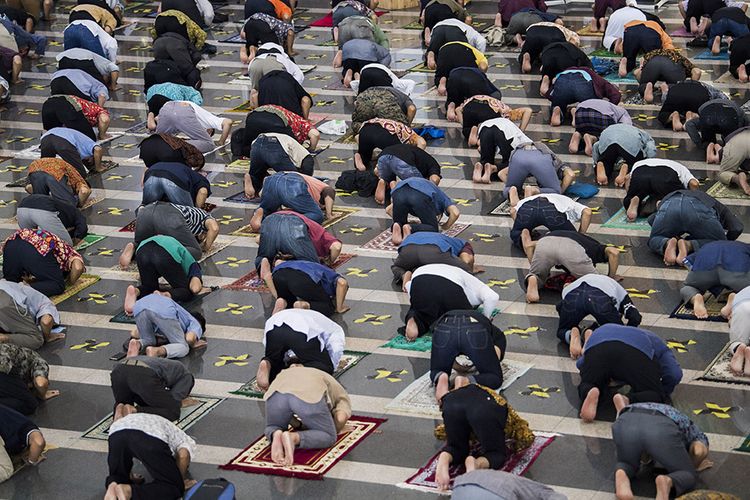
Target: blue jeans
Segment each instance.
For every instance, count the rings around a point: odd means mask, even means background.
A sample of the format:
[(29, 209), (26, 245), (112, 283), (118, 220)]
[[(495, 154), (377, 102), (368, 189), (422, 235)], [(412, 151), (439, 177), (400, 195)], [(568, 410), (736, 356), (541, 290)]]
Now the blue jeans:
[(296, 167), (281, 145), (275, 137), (259, 136), (254, 142), (251, 150), (250, 161), (250, 168), (249, 173), (256, 192), (261, 190), (269, 169), (276, 171), (297, 171)]
[(35, 53), (39, 55), (44, 55), (47, 44), (47, 38), (44, 36), (30, 33), (25, 30), (16, 24), (8, 21), (2, 23), (14, 37), (20, 50), (26, 47), (33, 48)]
[(567, 113), (567, 106), (575, 103), (597, 98), (591, 81), (586, 80), (581, 74), (574, 73), (560, 75), (553, 84), (550, 96), (551, 102), (551, 112), (556, 107), (560, 107), (564, 117)]
[(565, 298), (556, 306), (559, 314), (559, 321), (557, 335), (560, 341), (569, 344), (570, 340), (569, 332), (574, 327), (578, 327), (583, 319), (589, 315), (593, 316), (599, 326), (606, 324), (622, 324), (622, 317), (615, 304), (615, 299), (611, 297), (601, 290), (586, 283), (582, 283), (575, 289), (566, 294)]
[(422, 175), (416, 167), (409, 164), (394, 155), (386, 154), (385, 155), (381, 154), (379, 157), (377, 162), (378, 174), (380, 178), (387, 182), (395, 181), (398, 176), (401, 180), (413, 177), (422, 177)]
[(517, 247), (521, 248), (520, 237), (523, 230), (527, 229), (530, 231), (539, 226), (545, 226), (549, 231), (562, 230), (577, 231), (565, 214), (558, 211), (555, 206), (546, 199), (542, 198), (537, 198), (521, 205), (521, 208), (517, 211), (516, 218), (510, 232), (510, 237), (512, 241)]
[(105, 53), (97, 37), (83, 25), (69, 25), (64, 31), (64, 50), (75, 48), (82, 48), (88, 50), (108, 59), (108, 57)]
[(420, 220), (420, 224), (411, 224), (412, 232), (425, 231), (439, 232), (439, 227), (437, 217), (439, 215), (430, 197), (407, 185), (404, 185), (391, 193), (393, 208), (393, 223), (397, 223), (402, 226), (408, 223), (408, 217), (410, 214), (415, 216)]
[(301, 214), (318, 223), (322, 224), (324, 216), (318, 202), (312, 198), (308, 190), (307, 185), (301, 176), (295, 173), (281, 172), (266, 178), (263, 187), (260, 206), (266, 216), (277, 211), (283, 206)]
[(143, 187), (143, 192), (142, 205), (147, 205), (156, 201), (166, 201), (180, 205), (192, 207), (194, 203), (190, 192), (178, 186), (172, 181), (166, 178), (152, 176), (145, 180)]
[(690, 234), (688, 239), (691, 243), (694, 251), (698, 251), (701, 246), (711, 241), (726, 240), (726, 233), (714, 210), (706, 206), (695, 198), (679, 194), (671, 197), (662, 203), (657, 212), (653, 221), (648, 246), (653, 252), (663, 255), (666, 242), (673, 237), (679, 237), (686, 233)]
[(263, 258), (267, 258), (272, 263), (278, 253), (291, 255), (297, 260), (301, 260), (319, 263), (319, 257), (311, 240), (307, 227), (302, 219), (294, 215), (288, 214), (273, 214), (265, 218), (261, 227), (258, 251), (255, 262), (256, 269), (260, 271), (260, 265)]
[(140, 337), (141, 345), (145, 347), (156, 345), (156, 331), (166, 337), (169, 343), (164, 346), (167, 352), (167, 358), (181, 358), (185, 356), (189, 353), (189, 347), (185, 338), (185, 333), (182, 329), (180, 322), (175, 318), (164, 318), (153, 311), (148, 309), (144, 309), (135, 316), (136, 325)]
[(739, 23), (727, 18), (722, 18), (711, 25), (707, 44), (710, 49), (716, 36), (726, 36), (731, 35), (734, 39), (750, 33), (750, 30), (747, 25)]

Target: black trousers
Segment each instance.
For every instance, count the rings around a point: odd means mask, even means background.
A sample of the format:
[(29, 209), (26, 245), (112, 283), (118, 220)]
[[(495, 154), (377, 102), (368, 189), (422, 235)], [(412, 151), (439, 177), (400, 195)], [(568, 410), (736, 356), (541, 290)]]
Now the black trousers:
[(477, 383), (495, 389), (501, 388), (503, 377), (499, 359), (494, 348), (498, 347), (504, 354), (506, 347), (505, 335), (498, 328), (493, 328), (485, 322), (478, 322), (470, 315), (465, 315), (459, 310), (454, 310), (439, 319), (434, 327), (433, 334), (430, 366), (431, 374), (431, 381), (435, 382), (440, 373), (450, 374), (455, 358), (460, 354), (464, 354), (469, 357), (478, 372), (474, 377)]
[(519, 55), (519, 62), (522, 62), (525, 53), (529, 53), (530, 57), (532, 63), (537, 60), (545, 47), (555, 42), (562, 42), (566, 41), (563, 33), (560, 29), (550, 26), (531, 26), (527, 31), (525, 41), (523, 45), (521, 53)]
[(413, 232), (426, 231), (439, 232), (439, 227), (436, 210), (431, 198), (417, 190), (407, 185), (405, 185), (392, 192), (391, 196), (393, 207), (393, 223), (397, 223), (402, 226), (408, 223), (408, 217), (410, 214), (415, 216), (420, 220), (420, 224), (410, 224)]
[(66, 162), (73, 166), (84, 178), (88, 175), (88, 169), (84, 164), (77, 148), (65, 139), (55, 135), (47, 135), (40, 140), (41, 158), (53, 158), (58, 156)]
[(52, 95), (73, 95), (92, 102), (91, 96), (82, 92), (77, 88), (73, 82), (66, 77), (62, 76), (59, 76), (51, 80), (50, 85), (50, 91)]
[(30, 283), (31, 287), (49, 297), (62, 293), (65, 289), (64, 274), (51, 251), (45, 257), (38, 253), (34, 246), (20, 238), (16, 238), (7, 242), (4, 247), (3, 274), (6, 280), (20, 283), (24, 275), (32, 275), (35, 279)]
[(139, 157), (143, 160), (147, 168), (149, 168), (156, 163), (161, 162), (167, 162), (184, 163), (185, 159), (182, 154), (181, 150), (175, 150), (157, 134), (155, 134), (143, 140), (140, 144), (140, 153)]
[(287, 301), (290, 308), (296, 300), (306, 301), (310, 304), (310, 308), (328, 317), (334, 314), (335, 308), (331, 297), (326, 292), (321, 285), (315, 282), (305, 273), (297, 269), (283, 268), (273, 272), (273, 281), (279, 298), (282, 298)]
[(446, 101), (446, 110), (449, 103), (453, 103), (457, 106), (462, 104), (467, 98), (477, 95), (489, 95), (498, 99), (502, 99), (502, 94), (498, 88), (490, 81), (484, 73), (474, 68), (456, 68), (449, 73), (446, 88), (447, 92)]
[(190, 280), (180, 264), (176, 262), (168, 252), (152, 240), (140, 247), (135, 256), (139, 271), (141, 284), (138, 288), (142, 297), (159, 290), (159, 277), (164, 277), (171, 287), (170, 293), (173, 300), (177, 302), (185, 302), (191, 299), (194, 295), (189, 287)]
[(627, 60), (626, 66), (628, 72), (632, 71), (636, 66), (636, 58), (639, 53), (647, 53), (662, 47), (662, 42), (658, 33), (654, 30), (643, 24), (638, 24), (625, 29), (623, 36), (623, 55)]
[(660, 365), (637, 348), (618, 341), (608, 341), (594, 346), (585, 350), (583, 363), (580, 369), (581, 382), (578, 388), (579, 396), (583, 402), (591, 388), (597, 387), (603, 395), (608, 389), (610, 381), (614, 380), (625, 383), (631, 387), (629, 398), (631, 403), (644, 402), (651, 402), (664, 403), (667, 399), (661, 383)]
[(447, 78), (452, 70), (456, 68), (463, 67), (475, 68), (478, 67), (476, 61), (473, 51), (464, 45), (456, 44), (450, 44), (441, 48), (436, 55), (436, 67), (434, 81), (435, 86), (439, 85), (440, 81), (443, 77)]
[(645, 159), (644, 152), (640, 151), (634, 156), (629, 153), (618, 144), (612, 144), (601, 153), (599, 159), (604, 165), (605, 171), (608, 178), (612, 176), (617, 162), (621, 159), (628, 165), (629, 169), (638, 161)]
[(498, 469), (502, 467), (507, 457), (505, 438), (505, 426), (507, 419), (507, 407), (498, 405), (484, 390), (474, 385), (469, 385), (450, 392), (444, 396), (442, 411), (447, 438), (447, 445), (443, 450), (451, 454), (454, 464), (462, 464), (470, 452), (470, 441), (473, 433), (481, 446), (482, 454), (489, 462), (491, 469)]
[(410, 296), (410, 302), (411, 306), (406, 316), (407, 321), (412, 318), (416, 321), (420, 335), (425, 334), (442, 315), (453, 310), (468, 310), (473, 309), (461, 287), (452, 281), (437, 275), (419, 275), (411, 281)]
[(392, 87), (392, 81), (390, 76), (388, 73), (381, 69), (373, 67), (360, 72), (360, 82), (358, 92), (361, 93), (371, 87), (380, 86)]
[(138, 412), (158, 415), (172, 421), (180, 418), (181, 401), (175, 399), (155, 371), (145, 366), (117, 364), (111, 373), (111, 383), (115, 404), (123, 404), (138, 405)]
[(400, 140), (395, 136), (378, 124), (373, 123), (371, 124), (366, 124), (360, 128), (359, 132), (358, 147), (358, 152), (367, 167), (372, 160), (373, 153), (376, 148), (382, 150), (389, 146), (400, 144)]
[(566, 47), (558, 45), (542, 51), (540, 55), (541, 69), (541, 74), (548, 77), (551, 81), (559, 73), (569, 68), (582, 66), (591, 67), (591, 63), (587, 55), (582, 51), (576, 47), (574, 51), (575, 57)]
[(433, 52), (436, 57), (442, 46), (449, 42), (456, 41), (464, 42), (468, 43), (465, 33), (461, 29), (456, 26), (448, 25), (441, 25), (431, 31), (430, 43), (425, 52)]
[(633, 197), (639, 196), (638, 215), (642, 217), (647, 217), (656, 211), (656, 201), (660, 200), (670, 193), (678, 190), (685, 189), (676, 172), (671, 168), (664, 166), (646, 166), (637, 168), (631, 175), (630, 182), (627, 193), (623, 200), (623, 206), (627, 209)]
[(511, 143), (505, 136), (505, 134), (497, 127), (484, 127), (479, 134), (480, 146), (480, 161), (484, 164), (494, 164), (498, 149), (504, 163), (508, 161), (513, 150)]
[(101, 82), (104, 83), (104, 76), (101, 74), (92, 60), (83, 60), (64, 57), (58, 61), (58, 69), (80, 69)]
[(707, 89), (699, 82), (690, 80), (686, 80), (675, 85), (670, 88), (666, 98), (663, 102), (657, 118), (664, 127), (671, 128), (671, 124), (670, 115), (676, 111), (683, 117), (688, 111), (698, 113), (700, 107), (709, 100), (710, 95)]
[(6, 406), (19, 412), (25, 415), (30, 415), (34, 413), (39, 405), (39, 401), (29, 389), (24, 381), (14, 376), (3, 373), (0, 373), (0, 405)]
[(471, 130), (474, 126), (478, 126), (485, 121), (503, 116), (494, 110), (485, 102), (473, 100), (463, 107), (462, 114), (462, 134), (464, 138), (468, 140)]
[(74, 129), (82, 133), (97, 142), (97, 138), (91, 125), (82, 113), (78, 111), (68, 102), (64, 96), (52, 96), (45, 101), (42, 106), (42, 117), (44, 130), (49, 130), (56, 127), (66, 127)]
[[(134, 500), (161, 500), (171, 499), (175, 500), (181, 498), (184, 492), (184, 483), (173, 454), (166, 443), (141, 431), (128, 429), (116, 432), (110, 435), (108, 439), (109, 446), (108, 459), (109, 474), (106, 480), (105, 488), (112, 482), (131, 485)], [(147, 470), (153, 481), (145, 484), (131, 484), (130, 476), (133, 466), (133, 458), (138, 459)]]
[(293, 350), (299, 363), (306, 367), (316, 368), (332, 375), (334, 371), (334, 367), (328, 352), (317, 337), (308, 340), (306, 335), (294, 330), (285, 324), (274, 328), (266, 333), (265, 359), (271, 363), (270, 381), (273, 381), (280, 371), (285, 368), (284, 355), (289, 350)]
[(684, 80), (689, 76), (686, 71), (685, 67), (681, 64), (675, 62), (665, 56), (654, 56), (643, 67), (640, 79), (639, 91), (642, 96), (645, 91), (646, 83), (654, 83), (662, 81), (670, 85)]

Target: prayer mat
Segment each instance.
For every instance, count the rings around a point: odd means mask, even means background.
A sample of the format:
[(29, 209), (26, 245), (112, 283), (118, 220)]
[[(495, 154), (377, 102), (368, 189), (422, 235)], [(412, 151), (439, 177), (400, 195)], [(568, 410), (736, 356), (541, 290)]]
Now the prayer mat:
[(7, 184), (6, 183), (6, 187), (17, 187), (24, 188), (27, 184), (27, 180), (28, 180), (26, 176), (25, 176), (21, 178), (13, 181)]
[(97, 203), (98, 203), (104, 200), (104, 198), (99, 196), (93, 195), (91, 195), (87, 200), (85, 204), (80, 208), (80, 210), (84, 210), (91, 207)]
[[(224, 201), (236, 203), (247, 204), (256, 204), (260, 202), (261, 198), (257, 197), (251, 199), (246, 197), (243, 190), (240, 192), (235, 194), (228, 197), (224, 198)], [(238, 229), (235, 233), (239, 231)]]
[(436, 71), (431, 69), (430, 69), (422, 62), (406, 70), (407, 72), (422, 73), (433, 73)]
[(603, 48), (600, 48), (593, 51), (588, 54), (589, 57), (600, 57), (620, 59), (622, 58), (622, 56)]
[(418, 19), (413, 21), (401, 27), (401, 29), (416, 30), (423, 30), (424, 28)]
[[(369, 353), (356, 351), (344, 351), (337, 368), (333, 374), (334, 378), (339, 378), (341, 375), (354, 366)], [(234, 391), (230, 391), (231, 394), (239, 395), (251, 398), (263, 398), (264, 394), (257, 385), (256, 379), (254, 376), (251, 380), (244, 384), (238, 389)]]
[(718, 181), (705, 192), (714, 198), (737, 199), (750, 199), (741, 188), (734, 186), (728, 186)]
[(614, 72), (616, 73), (611, 73), (605, 76), (604, 78), (611, 83), (616, 84), (637, 84), (639, 83), (634, 76), (632, 72), (628, 73), (625, 77), (620, 77), (618, 73)]
[[(135, 324), (135, 320), (134, 316), (126, 314), (124, 310), (122, 310), (112, 317), (109, 321), (110, 323), (129, 324)], [(209, 291), (193, 296), (193, 298), (186, 302), (181, 302), (180, 305), (184, 308), (189, 310), (191, 306), (198, 302), (201, 299), (213, 291), (213, 287)]]
[(50, 300), (57, 305), (67, 299), (72, 297), (95, 283), (99, 281), (102, 277), (89, 274), (82, 274), (75, 284), (67, 287), (62, 294), (50, 297)]
[[(408, 386), (389, 403), (385, 407), (386, 411), (390, 412), (414, 414), (438, 419), (443, 418), (440, 409), (434, 396), (435, 390), (430, 379), (429, 371)], [(503, 377), (503, 383), (498, 392), (505, 390), (534, 366), (529, 363), (507, 360), (501, 362)]]
[[(358, 212), (359, 208), (337, 207), (332, 210), (332, 218), (325, 220), (322, 225), (324, 228), (328, 228), (343, 220), (349, 216)], [(247, 237), (257, 236), (258, 234), (251, 229), (250, 224), (248, 224), (236, 230), (230, 234), (234, 236), (249, 236)]]
[(706, 308), (708, 312), (708, 318), (704, 319), (698, 319), (693, 313), (693, 308), (681, 302), (670, 314), (670, 318), (684, 319), (688, 320), (720, 322), (727, 322), (727, 319), (722, 316), (720, 312), (722, 307), (727, 304), (725, 302), (719, 302), (712, 294), (709, 299), (705, 301)]
[[(325, 16), (310, 23), (309, 27), (324, 27), (329, 28), (333, 27), (333, 22), (332, 11), (325, 15)], [(377, 10), (379, 11), (375, 11), (376, 16), (380, 17), (388, 11)]]
[(234, 241), (234, 239), (230, 240), (220, 241), (215, 241), (207, 252), (204, 252), (202, 256), (198, 261), (198, 263), (202, 263), (208, 259), (221, 251), (231, 245)]
[[(546, 447), (556, 438), (557, 434), (535, 431), (535, 440), (527, 449), (514, 453), (508, 452), (506, 463), (500, 470), (516, 475), (522, 476), (534, 462)], [(396, 485), (401, 488), (412, 489), (431, 493), (450, 494), (450, 491), (440, 491), (435, 480), (438, 458), (441, 452), (437, 452), (426, 464), (405, 482)], [(455, 478), (465, 472), (464, 463), (454, 465), (450, 468), (451, 486)], [(476, 443), (474, 451), (478, 451)]]
[[(251, 101), (248, 100), (243, 103), (237, 106), (226, 111), (228, 113), (249, 113), (253, 109)], [(240, 80), (245, 83), (249, 83), (249, 79), (247, 80)], [(233, 80), (233, 81), (229, 83), (233, 83), (237, 80)]]
[(241, 44), (245, 44), (245, 40), (240, 37), (242, 36), (238, 33), (231, 35), (219, 40), (219, 42), (228, 43)]
[(233, 161), (225, 166), (225, 172), (239, 173), (243, 174), (249, 172), (250, 162), (250, 158), (242, 158)]
[(724, 73), (714, 80), (714, 83), (721, 83), (736, 84), (740, 81), (732, 75), (729, 71), (724, 72)]
[(75, 249), (80, 252), (80, 251), (85, 249), (98, 242), (106, 238), (105, 236), (89, 233), (75, 246)]
[(748, 435), (743, 441), (738, 448), (736, 448), (733, 450), (747, 453), (750, 453), (750, 435)]
[(143, 121), (138, 123), (125, 130), (122, 135), (126, 135), (147, 136), (151, 134), (147, 126), (147, 121)]
[(729, 54), (727, 50), (723, 49), (718, 55), (714, 55), (710, 50), (706, 50), (692, 57), (697, 60), (729, 60)]
[[(118, 230), (118, 232), (134, 232), (136, 225), (136, 220), (133, 220)], [(207, 201), (204, 205), (203, 210), (210, 213), (215, 209), (217, 205), (216, 205)]]
[(414, 341), (408, 341), (404, 335), (397, 333), (394, 337), (385, 344), (379, 346), (382, 348), (387, 348), (411, 351), (426, 352), (431, 351), (432, 343), (432, 339), (430, 334), (417, 337)]
[(302, 479), (322, 480), (324, 475), (338, 462), (363, 440), (388, 419), (359, 416), (352, 416), (347, 423), (347, 428), (352, 430), (345, 430), (340, 433), (336, 442), (331, 448), (326, 449), (308, 450), (296, 449), (294, 455), (294, 466), (284, 467), (274, 463), (271, 458), (271, 446), (265, 436), (261, 436), (228, 463), (218, 467), (225, 470), (235, 470), (250, 473), (284, 476)]
[(336, 80), (332, 82), (321, 88), (327, 90), (351, 91), (353, 90), (349, 87), (347, 87), (344, 83), (339, 80)]
[(684, 28), (684, 26), (680, 26), (679, 28), (675, 30), (670, 33), (670, 37), (675, 38), (675, 37), (680, 38), (694, 38), (694, 35), (693, 35)]
[(603, 33), (601, 32), (596, 31), (592, 31), (590, 25), (586, 24), (583, 28), (579, 29), (576, 33), (583, 36), (588, 36), (603, 37)]
[(651, 227), (646, 218), (639, 217), (633, 222), (628, 221), (625, 208), (622, 208), (601, 226), (605, 228), (628, 229), (650, 231)]
[[(222, 287), (223, 289), (247, 291), (268, 291), (268, 289), (263, 281), (259, 276), (257, 270), (253, 269), (253, 270), (235, 281)], [(331, 268), (335, 269), (357, 256), (354, 254), (341, 253)]]
[[(363, 249), (391, 251), (396, 251), (398, 247), (391, 242), (391, 238), (392, 234), (390, 229), (389, 228), (362, 246)], [(448, 230), (440, 232), (451, 237), (455, 237), (470, 226), (472, 224), (456, 223)]]
[(625, 99), (622, 103), (623, 106), (642, 106), (647, 104), (643, 98), (639, 93), (635, 93), (635, 94)]
[[(727, 344), (708, 366), (704, 372), (698, 379), (702, 380), (725, 383), (736, 384), (750, 385), (750, 377), (738, 376), (732, 373), (730, 369), (730, 362), (733, 354), (730, 349), (730, 344)], [(741, 450), (750, 452), (750, 449), (746, 450)]]
[[(219, 404), (226, 399), (207, 396), (195, 395), (190, 395), (190, 397), (199, 401), (199, 404), (181, 408), (180, 418), (174, 422), (176, 426), (184, 431), (188, 429), (212, 410)], [(112, 422), (113, 414), (111, 413), (98, 422), (82, 434), (82, 438), (106, 441), (108, 438), (108, 432)]]
[(119, 166), (119, 163), (109, 160), (102, 160), (101, 165), (103, 169), (99, 172), (93, 171), (93, 170), (88, 173), (87, 178), (90, 178), (96, 175), (100, 175), (105, 173)]

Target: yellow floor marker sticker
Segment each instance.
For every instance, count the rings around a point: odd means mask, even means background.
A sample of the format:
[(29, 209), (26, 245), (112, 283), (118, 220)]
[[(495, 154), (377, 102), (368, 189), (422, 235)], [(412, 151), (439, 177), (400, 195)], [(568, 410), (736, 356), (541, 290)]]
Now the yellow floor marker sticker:
[(217, 219), (219, 223), (224, 225), (228, 225), (232, 223), (241, 221), (244, 220), (240, 217), (233, 217), (230, 215), (224, 215)]
[(92, 256), (114, 256), (114, 249), (109, 249), (104, 247), (100, 247), (88, 253), (87, 255)]
[(15, 200), (10, 200), (6, 202), (5, 200), (0, 200), (0, 208), (6, 207), (13, 204), (15, 204), (18, 202)]
[(113, 174), (111, 174), (104, 180), (109, 181), (119, 181), (123, 180), (127, 178), (131, 178), (133, 176), (129, 174), (124, 176)]
[(689, 339), (691, 340), (681, 341), (674, 339), (666, 339), (666, 344), (670, 349), (674, 349), (678, 353), (685, 353), (689, 351), (688, 345), (689, 346), (698, 344), (695, 340)]
[(457, 205), (466, 207), (470, 207), (475, 202), (479, 200), (475, 199), (460, 199), (456, 198), (458, 199), (453, 199), (453, 200)]
[(238, 356), (234, 356), (224, 355), (218, 357), (218, 361), (214, 362), (214, 366), (219, 367), (227, 366), (228, 365), (245, 366), (249, 364), (250, 355), (246, 353)]
[(228, 257), (224, 260), (216, 262), (217, 265), (226, 265), (230, 267), (236, 268), (243, 264), (246, 264), (250, 262), (250, 259), (239, 259), (235, 257)]
[(446, 162), (441, 162), (440, 164), (442, 169), (459, 169), (466, 166), (467, 164), (463, 162), (456, 163)]
[(511, 326), (502, 332), (507, 336), (512, 335), (516, 335), (521, 338), (525, 339), (529, 338), (532, 333), (538, 333), (545, 330), (537, 326), (533, 326), (525, 328), (515, 326)]
[(119, 216), (126, 212), (129, 212), (130, 210), (126, 208), (125, 209), (114, 207), (107, 207), (106, 209), (98, 211), (97, 214), (101, 215), (104, 214)]
[(237, 184), (237, 182), (235, 181), (227, 181), (223, 182), (211, 183), (209, 184), (214, 187), (227, 188)]
[(80, 296), (77, 298), (77, 302), (93, 302), (100, 305), (109, 303), (107, 299), (117, 297), (117, 294), (102, 294), (94, 292), (90, 292), (85, 296)]
[(731, 413), (737, 408), (730, 406), (721, 406), (717, 404), (710, 402), (704, 402), (704, 408), (694, 409), (693, 412), (694, 415), (704, 415), (708, 414), (712, 415), (717, 418), (722, 419), (731, 419)]
[(102, 347), (110, 346), (110, 342), (100, 342), (95, 339), (86, 339), (84, 343), (71, 346), (69, 350), (82, 350), (86, 352), (92, 352)]
[(468, 240), (472, 241), (476, 241), (487, 242), (487, 243), (496, 241), (494, 240), (502, 235), (498, 233), (474, 233), (473, 232), (474, 236)]
[(215, 312), (219, 312), (221, 313), (228, 312), (234, 315), (240, 315), (244, 314), (244, 311), (254, 309), (254, 306), (250, 305), (242, 305), (235, 303), (227, 303), (226, 306), (215, 309)]
[(368, 277), (370, 273), (376, 273), (379, 271), (373, 268), (368, 270), (357, 268), (347, 268), (346, 276), (364, 277), (364, 278)]
[(383, 322), (391, 317), (391, 315), (379, 315), (368, 313), (363, 316), (353, 321), (356, 324), (360, 324), (367, 323), (378, 326), (383, 325)]
[(653, 294), (658, 293), (658, 290), (650, 289), (645, 290), (641, 290), (634, 288), (628, 288), (626, 290), (632, 298), (646, 299), (650, 299)]
[(357, 235), (361, 235), (372, 228), (356, 224), (355, 225), (347, 226), (346, 228), (339, 230), (340, 234), (352, 233)]
[(493, 279), (489, 279), (486, 284), (492, 288), (497, 287), (501, 289), (508, 289), (509, 287), (508, 285), (515, 283), (518, 280), (514, 279), (501, 280)]
[(20, 172), (24, 171), (29, 167), (25, 166), (20, 166), (10, 165), (1, 170), (0, 168), (0, 173), (13, 172), (17, 173)]
[(382, 367), (376, 369), (376, 374), (367, 376), (368, 379), (373, 380), (386, 380), (392, 383), (401, 382), (403, 379), (399, 376), (408, 374), (408, 370), (402, 369), (390, 370)]
[(549, 398), (551, 394), (560, 392), (560, 388), (556, 387), (542, 387), (537, 384), (527, 385), (527, 390), (518, 393), (525, 396), (533, 396), (545, 399)]

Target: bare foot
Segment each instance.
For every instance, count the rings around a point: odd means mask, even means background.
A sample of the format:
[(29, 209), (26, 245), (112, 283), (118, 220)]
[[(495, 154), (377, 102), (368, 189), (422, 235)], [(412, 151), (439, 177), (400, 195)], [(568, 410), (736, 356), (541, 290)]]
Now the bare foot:
[(677, 251), (677, 238), (670, 238), (667, 243), (665, 247), (664, 254), (664, 261), (665, 265), (670, 266), (674, 265), (676, 263)]
[(733, 374), (738, 375), (743, 374), (743, 367), (745, 359), (745, 346), (741, 344), (737, 348), (734, 353), (730, 362), (730, 370)]
[(272, 314), (275, 314), (287, 308), (287, 302), (286, 300), (282, 298), (278, 298), (275, 303), (274, 310), (273, 308)]
[(131, 339), (128, 345), (128, 349), (126, 355), (128, 357), (130, 357), (138, 355), (140, 351), (141, 345), (140, 340), (136, 339)]
[(744, 349), (745, 364), (744, 367), (743, 375), (747, 377), (750, 377), (750, 346), (746, 346)]
[(281, 438), (283, 446), (285, 457), (283, 461), (283, 465), (287, 467), (293, 465), (294, 461), (295, 444), (294, 444), (292, 436), (289, 431), (284, 431)]
[(531, 60), (530, 55), (527, 51), (523, 56), (522, 61), (522, 71), (525, 73), (530, 73), (532, 68), (531, 67)]
[(127, 269), (132, 261), (135, 252), (135, 248), (134, 243), (130, 242), (124, 247), (119, 258), (119, 264), (122, 269)]
[(482, 183), (486, 184), (490, 184), (491, 182), (491, 177), (493, 173), (497, 172), (497, 168), (496, 165), (487, 163), (489, 164), (485, 164), (484, 172), (482, 178)]
[(559, 106), (556, 106), (553, 110), (550, 121), (551, 126), (560, 126), (562, 121), (562, 112)]
[(476, 460), (473, 456), (469, 455), (465, 460), (465, 468), (467, 473), (470, 472), (474, 471), (476, 468)]
[(435, 396), (437, 401), (440, 402), (446, 393), (447, 394), (449, 391), (449, 375), (443, 372), (439, 376), (436, 385)]
[(475, 164), (472, 178), (473, 182), (478, 184), (482, 182), (483, 168), (481, 161), (479, 161), (475, 163)]
[(600, 392), (598, 388), (594, 387), (595, 388), (590, 389), (582, 405), (580, 412), (580, 417), (584, 422), (588, 423), (592, 422), (596, 417), (598, 403)]
[(394, 245), (400, 245), (403, 240), (403, 234), (401, 228), (401, 227), (398, 223), (394, 223), (392, 227), (392, 236), (391, 240)]
[(117, 500), (117, 495), (116, 491), (117, 483), (111, 482), (113, 483), (110, 483), (106, 491), (104, 498), (104, 500)]
[(699, 294), (693, 298), (693, 314), (699, 319), (705, 319), (709, 316), (706, 308), (704, 299), (703, 295)]
[(678, 252), (676, 256), (676, 260), (675, 262), (677, 265), (684, 266), (684, 262), (685, 260), (692, 250), (692, 244), (684, 239), (678, 239)]
[(625, 396), (618, 393), (613, 396), (613, 403), (618, 414), (622, 411), (622, 409), (629, 405), (630, 403), (629, 399)]
[(349, 306), (345, 305), (344, 305), (339, 308), (337, 308), (336, 312), (339, 314), (343, 314), (351, 309)]
[(270, 370), (271, 366), (269, 360), (264, 359), (260, 362), (258, 370), (256, 374), (256, 382), (260, 389), (265, 392), (268, 388), (270, 384), (269, 377), (270, 379)]
[(594, 136), (590, 134), (584, 134), (584, 152), (587, 156), (591, 157), (593, 154), (593, 145), (595, 137), (596, 136)]
[(578, 132), (574, 132), (571, 137), (569, 144), (569, 153), (573, 154), (577, 154), (579, 149), (580, 144), (581, 134)]
[(437, 483), (440, 490), (445, 491), (450, 487), (451, 478), (450, 477), (450, 465), (448, 461), (444, 459), (442, 460), (439, 459), (435, 475), (435, 479)]
[(627, 176), (625, 175), (619, 175), (615, 178), (614, 182), (616, 187), (621, 187), (621, 188), (625, 186)]
[(282, 465), (285, 459), (285, 454), (282, 439), (283, 430), (277, 430), (272, 434), (271, 453), (271, 457), (273, 462), (277, 464)]
[(599, 162), (596, 166), (596, 178), (597, 184), (602, 185), (607, 185), (609, 181), (603, 163)]
[(652, 82), (648, 82), (646, 85), (644, 92), (644, 101), (649, 104), (653, 103), (654, 97), (654, 92), (653, 94), (654, 89), (653, 84)]
[(638, 208), (640, 201), (639, 196), (634, 196), (631, 200), (628, 208), (626, 214), (627, 214), (627, 218), (629, 222), (633, 222), (637, 219), (638, 213)]
[(656, 500), (669, 500), (673, 482), (670, 476), (664, 475), (660, 475), (656, 477), (655, 482), (657, 490)]
[(615, 492), (617, 500), (633, 500), (634, 496), (631, 487), (630, 479), (628, 477), (625, 471), (621, 469), (618, 469), (615, 474), (616, 488), (616, 492)]
[(146, 356), (153, 357), (166, 357), (167, 353), (165, 347), (161, 346), (148, 346), (145, 351)]
[(712, 44), (711, 49), (712, 54), (716, 55), (720, 54), (721, 48), (721, 37), (719, 36), (715, 36)]
[(569, 352), (572, 359), (576, 360), (583, 354), (583, 350), (580, 332), (578, 328), (575, 327), (571, 329)]
[(526, 297), (527, 303), (537, 303), (540, 299), (538, 287), (538, 278), (532, 274), (527, 280), (527, 288)]
[(132, 315), (134, 306), (136, 302), (138, 295), (138, 290), (134, 285), (129, 285), (126, 291), (126, 294), (124, 302), (124, 310), (127, 315)]

